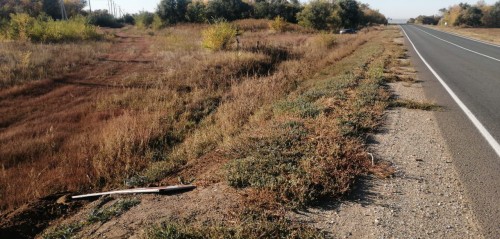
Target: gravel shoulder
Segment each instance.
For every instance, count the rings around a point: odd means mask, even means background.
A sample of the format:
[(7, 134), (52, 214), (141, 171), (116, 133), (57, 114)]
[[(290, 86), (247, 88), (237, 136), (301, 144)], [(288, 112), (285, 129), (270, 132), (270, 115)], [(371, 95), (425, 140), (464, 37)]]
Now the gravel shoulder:
[[(434, 112), (401, 108), (394, 108), (386, 112), (386, 124), (380, 133), (373, 136), (373, 142), (370, 146), (376, 159), (382, 159), (391, 162), (396, 171), (392, 178), (382, 179), (371, 177), (362, 181), (349, 200), (340, 204), (330, 203), (317, 208), (312, 208), (294, 215), (298, 220), (309, 223), (324, 230), (335, 238), (484, 238), (481, 234), (466, 198), (465, 193), (453, 164), (453, 159), (438, 126)], [(395, 95), (400, 98), (422, 102), (428, 102), (422, 87), (420, 83), (397, 82), (389, 84)], [(417, 82), (423, 82), (427, 79), (417, 79)], [(411, 71), (411, 67), (404, 68)]]

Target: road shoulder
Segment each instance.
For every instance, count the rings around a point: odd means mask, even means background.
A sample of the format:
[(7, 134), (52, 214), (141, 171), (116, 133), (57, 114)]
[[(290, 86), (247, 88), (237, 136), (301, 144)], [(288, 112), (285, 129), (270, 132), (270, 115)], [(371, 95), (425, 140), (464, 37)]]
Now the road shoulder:
[[(441, 133), (436, 119), (435, 112), (400, 108), (393, 108), (386, 112), (387, 122), (381, 133), (374, 136), (373, 144), (370, 146), (376, 158), (390, 161), (396, 170), (393, 177), (386, 179), (368, 178), (359, 185), (350, 201), (336, 205), (326, 205), (300, 213), (300, 219), (326, 231), (336, 238), (483, 238), (464, 194), (465, 193), (453, 164), (453, 159)], [(421, 83), (398, 82), (389, 84), (395, 95), (401, 99), (423, 102), (428, 101), (426, 97)], [(410, 74), (416, 72), (410, 67), (402, 67), (397, 70), (403, 70)], [(420, 82), (428, 80), (418, 78), (416, 82)]]

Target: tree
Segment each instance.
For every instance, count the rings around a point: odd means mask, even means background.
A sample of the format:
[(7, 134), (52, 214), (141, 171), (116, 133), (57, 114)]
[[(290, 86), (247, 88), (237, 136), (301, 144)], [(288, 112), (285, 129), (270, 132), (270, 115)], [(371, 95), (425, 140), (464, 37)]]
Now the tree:
[(240, 0), (213, 0), (208, 2), (206, 9), (206, 14), (209, 21), (212, 21), (216, 19), (225, 19), (229, 21), (237, 20), (238, 19), (245, 18), (250, 16), (251, 6), (248, 4)]
[(340, 0), (338, 3), (340, 8), (339, 15), (339, 16), (341, 20), (341, 26), (345, 28), (356, 28), (359, 24), (361, 19), (361, 15), (359, 6), (357, 1), (353, 0)]
[(204, 3), (202, 2), (197, 2), (199, 1), (195, 2), (189, 3), (187, 7), (186, 18), (188, 22), (199, 23), (205, 22), (206, 20), (206, 7)]
[[(60, 4), (59, 0), (42, 0), (43, 11), (54, 19), (62, 19)], [(76, 16), (77, 15), (82, 13), (83, 9), (86, 5), (87, 4), (86, 0), (64, 0), (64, 4), (68, 17)]]
[(500, 27), (500, 1), (499, 1), (492, 6), (486, 9), (485, 10), (483, 18), (481, 20), (482, 24), (487, 27)]
[(254, 5), (254, 17), (257, 18), (275, 19), (277, 17), (283, 17), (287, 21), (296, 23), (297, 21), (296, 15), (301, 11), (301, 6), (297, 1), (293, 2), (289, 2), (286, 0), (259, 0)]
[(42, 1), (40, 0), (26, 0), (22, 1), (16, 0), (1, 0), (0, 3), (0, 18), (6, 20), (10, 19), (10, 14), (13, 13), (25, 13), (29, 15), (34, 17), (39, 15), (42, 11)]
[(113, 15), (112, 15), (106, 10), (94, 10), (88, 17), (89, 22), (90, 24), (102, 27), (109, 27), (113, 28), (122, 26), (121, 24), (117, 22)]
[(375, 24), (388, 24), (388, 21), (386, 17), (377, 10), (374, 10), (369, 7), (370, 6), (366, 4), (362, 4), (361, 3), (360, 8), (362, 15), (361, 19), (360, 24), (364, 26), (367, 26)]
[(415, 19), (415, 23), (419, 24), (430, 25), (437, 25), (441, 19), (441, 17), (439, 16), (430, 16), (420, 15)]
[(157, 7), (157, 13), (163, 21), (164, 21), (168, 24), (173, 24), (186, 21), (186, 19), (187, 7), (190, 2), (189, 0), (161, 0)]
[(478, 7), (466, 4), (464, 4), (468, 6), (462, 11), (458, 17), (456, 23), (455, 21), (455, 25), (462, 26), (469, 26), (476, 27), (481, 25), (481, 20), (483, 16), (482, 10)]
[(334, 11), (336, 11), (336, 6), (331, 2), (323, 0), (311, 0), (297, 16), (300, 25), (305, 27), (312, 28), (319, 30), (324, 30), (338, 28), (339, 24), (339, 19), (335, 17)]

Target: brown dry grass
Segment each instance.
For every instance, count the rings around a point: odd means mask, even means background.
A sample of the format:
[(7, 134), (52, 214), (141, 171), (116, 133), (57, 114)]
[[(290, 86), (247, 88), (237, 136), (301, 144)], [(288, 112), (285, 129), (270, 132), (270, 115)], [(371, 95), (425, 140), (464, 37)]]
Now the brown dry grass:
[(0, 88), (5, 88), (14, 85), (22, 84), (27, 81), (39, 80), (56, 77), (60, 75), (65, 74), (78, 67), (95, 63), (98, 58), (109, 50), (110, 44), (105, 42), (88, 42), (77, 44), (34, 44), (27, 42), (18, 42), (6, 41), (0, 43)]
[(484, 41), (500, 44), (500, 28), (470, 28), (450, 27), (436, 26), (432, 26), (432, 28), (436, 28), (436, 29), (462, 35), (465, 36)]
[[(79, 70), (69, 73), (57, 72), (60, 76), (35, 82), (30, 82), (0, 90), (0, 157), (2, 166), (0, 173), (0, 208), (16, 207), (30, 199), (65, 190), (84, 192), (126, 185), (142, 185), (159, 181), (170, 182), (179, 175), (186, 178), (197, 177), (203, 169), (184, 175), (182, 169), (198, 159), (210, 161), (213, 152), (235, 147), (252, 129), (269, 124), (270, 120), (276, 118), (272, 113), (273, 105), (298, 90), (315, 82), (307, 79), (342, 73), (351, 65), (359, 66), (358, 60), (342, 61), (378, 33), (374, 30), (354, 35), (338, 36), (334, 45), (322, 43), (317, 35), (296, 31), (277, 34), (266, 31), (247, 31), (242, 34), (239, 50), (211, 52), (201, 48), (201, 31), (205, 25), (180, 25), (144, 37), (131, 30), (119, 34), (111, 52), (97, 63), (84, 66), (78, 65)], [(356, 139), (345, 142), (360, 159), (364, 160)], [(229, 158), (213, 161), (221, 167)], [(329, 121), (324, 120), (324, 130), (328, 129)], [(34, 80), (28, 73), (27, 81)], [(330, 137), (327, 132), (318, 134)], [(347, 92), (356, 95), (356, 90)], [(338, 191), (345, 191), (344, 185)]]

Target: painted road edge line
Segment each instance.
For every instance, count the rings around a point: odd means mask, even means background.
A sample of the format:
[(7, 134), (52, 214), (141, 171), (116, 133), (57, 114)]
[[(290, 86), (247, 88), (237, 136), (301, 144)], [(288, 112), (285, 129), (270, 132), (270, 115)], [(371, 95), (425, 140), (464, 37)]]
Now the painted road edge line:
[(482, 56), (496, 61), (500, 62), (500, 59), (497, 59), (493, 57), (477, 52), (461, 46), (457, 44), (451, 42), (438, 37), (421, 29), (420, 29), (417, 27), (415, 27), (416, 29), (425, 33), (440, 40), (448, 43), (455, 46), (465, 50)]
[(418, 25), (424, 27), (428, 29), (452, 35), (463, 38), (469, 40), (475, 41), (476, 42), (481, 43), (495, 47), (496, 47), (500, 48), (500, 45), (498, 44), (493, 43), (481, 40), (475, 39), (474, 38), (459, 34), (452, 32), (447, 32), (439, 29), (435, 29), (427, 26), (422, 25)]
[(486, 140), (500, 158), (500, 145), (487, 130), (477, 118), (467, 107), (451, 89), (437, 73), (424, 58), (418, 50), (402, 26), (401, 27), (402, 31), (406, 36), (409, 41), (420, 58), (449, 94), (462, 110), (466, 114), (469, 119), (479, 131)]

